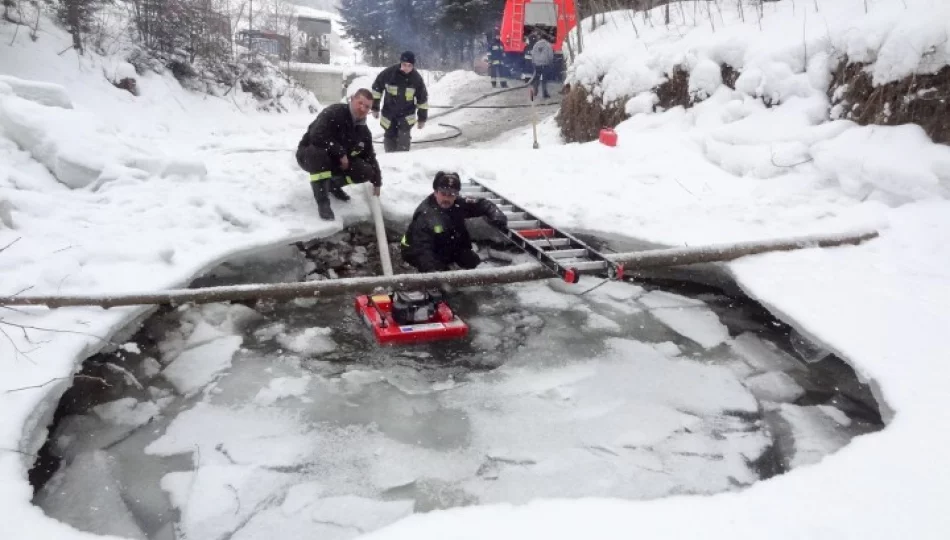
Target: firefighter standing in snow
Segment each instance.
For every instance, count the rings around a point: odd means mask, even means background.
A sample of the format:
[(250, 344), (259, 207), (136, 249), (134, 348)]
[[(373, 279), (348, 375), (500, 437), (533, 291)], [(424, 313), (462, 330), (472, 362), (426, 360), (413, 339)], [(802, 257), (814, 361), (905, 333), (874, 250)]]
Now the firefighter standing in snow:
[(531, 50), (535, 71), (530, 83), (532, 87), (531, 96), (532, 101), (538, 93), (538, 88), (540, 85), (542, 92), (542, 98), (546, 99), (550, 98), (547, 88), (547, 80), (550, 76), (551, 67), (554, 59), (554, 52), (550, 42), (545, 34), (539, 34), (536, 41)]
[(401, 242), (401, 251), (404, 260), (422, 272), (446, 271), (453, 262), (463, 269), (474, 269), (480, 262), (478, 255), (472, 250), (471, 241), (465, 222), (466, 218), (484, 217), (493, 225), (500, 228), (507, 225), (507, 216), (494, 204), (485, 198), (458, 198), (461, 184), (458, 174), (438, 171), (433, 182), (434, 193), (428, 196), (415, 211), (408, 229)]
[[(400, 56), (400, 63), (385, 69), (377, 76), (372, 86), (374, 102), (372, 106), (373, 116), (379, 119), (381, 127), (385, 130), (384, 139), (384, 148), (386, 152), (406, 151), (410, 149), (411, 136), (410, 131), (413, 125), (418, 125), (418, 129), (423, 129), (428, 115), (427, 90), (421, 75), (414, 69), (415, 55), (407, 50)], [(380, 100), (385, 101), (380, 112)]]
[(489, 55), (488, 60), (492, 87), (495, 88), (499, 80), (502, 88), (507, 88), (508, 86), (503, 69), (502, 63), (504, 56), (504, 47), (499, 37), (496, 33), (489, 41)]
[(538, 34), (537, 30), (532, 30), (528, 35), (525, 45), (523, 57), (524, 60), (522, 64), (522, 77), (525, 82), (529, 81), (534, 70), (534, 66), (532, 54), (532, 50), (538, 39)]
[(372, 95), (368, 89), (361, 88), (351, 98), (349, 104), (334, 104), (323, 109), (311, 124), (298, 145), (296, 156), (298, 164), (309, 173), (312, 190), (317, 203), (320, 217), (325, 220), (333, 220), (335, 216), (331, 208), (328, 193), (343, 201), (351, 199), (342, 189), (342, 185), (370, 182), (375, 186), (374, 194), (378, 197), (381, 184), (381, 172), (373, 146), (371, 133), (365, 123), (373, 101)]

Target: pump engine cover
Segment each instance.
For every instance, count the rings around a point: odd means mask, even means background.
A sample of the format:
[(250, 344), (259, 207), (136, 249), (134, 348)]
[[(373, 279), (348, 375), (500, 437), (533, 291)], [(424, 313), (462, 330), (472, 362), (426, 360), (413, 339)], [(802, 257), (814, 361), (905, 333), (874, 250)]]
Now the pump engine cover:
[(416, 324), (430, 322), (434, 317), (436, 309), (436, 302), (427, 291), (400, 291), (392, 294), (392, 317), (399, 325)]

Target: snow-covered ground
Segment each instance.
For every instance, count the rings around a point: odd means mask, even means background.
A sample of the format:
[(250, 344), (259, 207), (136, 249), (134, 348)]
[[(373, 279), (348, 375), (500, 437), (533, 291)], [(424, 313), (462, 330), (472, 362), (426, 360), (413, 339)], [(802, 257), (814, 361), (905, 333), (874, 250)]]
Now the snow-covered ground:
[[(841, 51), (870, 62), (880, 81), (948, 63), (948, 5), (936, 0), (822, 1), (817, 3), (767, 2), (761, 24), (747, 8), (743, 26), (733, 6), (685, 3), (674, 8), (685, 16), (712, 8), (714, 23), (638, 26), (639, 42), (620, 20), (584, 37), (589, 56), (578, 59), (577, 76), (605, 74), (604, 91), (618, 97), (650, 88), (658, 71), (686, 59), (707, 100), (693, 109), (638, 115), (618, 126), (619, 146), (557, 144), (550, 119), (541, 123), (542, 149), (530, 150), (531, 133), (508, 134), (504, 148), (419, 150), (380, 158), (384, 171), (383, 205), (389, 219), (405, 219), (428, 190), (435, 170), (453, 169), (482, 180), (562, 226), (624, 235), (671, 245), (696, 245), (876, 227), (882, 236), (859, 246), (752, 256), (726, 265), (743, 288), (788, 322), (844, 357), (875, 386), (889, 414), (886, 430), (860, 438), (819, 463), (733, 493), (636, 502), (610, 499), (540, 500), (517, 506), (503, 504), (413, 515), (371, 536), (375, 538), (627, 538), (632, 533), (657, 537), (804, 538), (944, 538), (950, 527), (950, 459), (945, 456), (950, 415), (943, 403), (949, 371), (943, 334), (950, 325), (950, 208), (950, 149), (930, 144), (916, 127), (859, 127), (847, 122), (827, 122), (828, 52)], [(312, 115), (302, 111), (284, 115), (256, 114), (245, 95), (224, 99), (187, 94), (168, 77), (148, 76), (139, 81), (140, 98), (116, 89), (101, 76), (115, 61), (75, 59), (62, 32), (44, 32), (37, 43), (7, 25), (0, 26), (0, 74), (62, 85), (61, 93), (11, 80), (0, 82), (0, 263), (3, 294), (114, 293), (179, 286), (224, 257), (264, 246), (328, 234), (369, 215), (362, 200), (334, 205), (341, 219), (331, 224), (318, 220), (306, 181), (291, 152)], [(6, 538), (90, 538), (45, 516), (33, 505), (26, 475), (58, 397), (81, 359), (103, 346), (117, 328), (146, 313), (146, 308), (45, 310), (33, 308), (0, 311), (0, 386), (0, 503)], [(169, 478), (169, 492), (185, 483), (215, 496), (228, 496), (224, 475), (250, 506), (280, 480), (222, 469), (193, 477)], [(747, 70), (734, 92), (717, 84), (708, 61), (724, 61)], [(288, 488), (282, 505), (293, 511), (311, 503), (319, 485)], [(360, 502), (347, 499), (305, 509), (313, 515), (332, 516)], [(627, 105), (634, 113), (652, 98), (644, 94)], [(288, 382), (260, 399), (296, 391)], [(89, 468), (109, 469), (110, 463), (93, 455)], [(767, 109), (757, 97), (770, 96), (780, 104)], [(384, 516), (402, 516), (406, 509), (394, 504)]]

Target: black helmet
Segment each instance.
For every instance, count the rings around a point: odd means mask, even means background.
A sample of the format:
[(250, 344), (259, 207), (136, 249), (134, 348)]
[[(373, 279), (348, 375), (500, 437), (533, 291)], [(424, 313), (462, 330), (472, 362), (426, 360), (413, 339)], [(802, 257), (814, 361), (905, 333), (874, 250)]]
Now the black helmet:
[(447, 192), (457, 196), (459, 194), (461, 187), (461, 183), (459, 175), (453, 172), (448, 172), (438, 171), (435, 176), (433, 183), (433, 190)]

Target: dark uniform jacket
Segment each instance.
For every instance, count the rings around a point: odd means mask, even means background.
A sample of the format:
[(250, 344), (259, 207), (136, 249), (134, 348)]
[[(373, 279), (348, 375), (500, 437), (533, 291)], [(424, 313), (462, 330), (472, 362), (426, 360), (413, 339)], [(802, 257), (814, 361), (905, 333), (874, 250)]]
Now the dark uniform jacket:
[[(376, 185), (381, 185), (381, 176), (369, 128), (363, 123), (357, 124), (353, 118), (348, 104), (343, 103), (331, 105), (322, 110), (311, 124), (298, 145), (298, 161), (303, 168), (311, 173), (329, 173), (333, 175), (344, 174), (340, 167), (340, 160), (345, 154), (351, 161), (362, 158), (375, 172), (375, 180), (369, 180)], [(325, 152), (316, 152), (312, 150), (325, 150)]]
[(428, 96), (426, 86), (419, 72), (414, 69), (408, 74), (401, 71), (399, 63), (385, 69), (377, 76), (372, 86), (373, 99), (372, 111), (380, 111), (380, 102), (385, 93), (385, 98), (381, 112), (381, 124), (384, 128), (388, 128), (388, 123), (395, 122), (402, 118), (407, 118), (410, 124), (415, 124), (417, 114), (419, 122), (426, 122), (428, 114)]
[(504, 48), (501, 40), (497, 37), (496, 37), (489, 41), (489, 60), (490, 64), (501, 64), (504, 57)]
[(418, 261), (420, 267), (429, 268), (446, 269), (456, 253), (463, 250), (471, 250), (471, 239), (465, 224), (465, 219), (484, 216), (490, 221), (502, 224), (506, 222), (506, 216), (496, 205), (486, 199), (466, 198), (458, 197), (451, 208), (443, 209), (438, 205), (434, 194), (426, 198), (415, 211), (409, 227), (402, 239), (402, 250), (409, 253)]

